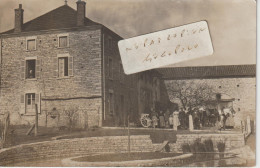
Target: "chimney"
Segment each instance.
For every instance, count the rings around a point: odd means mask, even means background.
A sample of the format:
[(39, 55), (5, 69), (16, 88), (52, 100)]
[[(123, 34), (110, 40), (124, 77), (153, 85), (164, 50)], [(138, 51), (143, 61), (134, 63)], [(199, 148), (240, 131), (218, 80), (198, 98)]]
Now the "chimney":
[(77, 2), (77, 26), (84, 26), (84, 22), (85, 18), (86, 10), (85, 11), (86, 6), (86, 2), (79, 0)]
[(22, 31), (23, 19), (23, 14), (24, 10), (22, 8), (22, 4), (19, 4), (19, 8), (17, 9), (15, 9), (15, 24), (14, 31), (15, 33), (20, 32)]

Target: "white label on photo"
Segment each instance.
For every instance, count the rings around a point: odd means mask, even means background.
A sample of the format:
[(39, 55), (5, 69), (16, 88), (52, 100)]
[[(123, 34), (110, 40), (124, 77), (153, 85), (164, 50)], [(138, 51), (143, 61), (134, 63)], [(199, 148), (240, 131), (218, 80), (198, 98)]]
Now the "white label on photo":
[(127, 39), (121, 40), (118, 44), (124, 71), (127, 74), (131, 74), (143, 71), (167, 66), (173, 64), (205, 56), (209, 56), (213, 54), (213, 48), (208, 27), (206, 20), (198, 22), (178, 27), (160, 31)]

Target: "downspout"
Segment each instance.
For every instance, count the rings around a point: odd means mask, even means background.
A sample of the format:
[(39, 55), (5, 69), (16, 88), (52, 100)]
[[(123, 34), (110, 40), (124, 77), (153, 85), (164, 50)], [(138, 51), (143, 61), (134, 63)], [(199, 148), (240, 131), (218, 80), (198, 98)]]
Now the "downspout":
[(105, 41), (104, 36), (104, 29), (103, 27), (101, 32), (102, 34), (102, 86), (103, 84), (102, 89), (103, 89), (102, 91), (103, 103), (102, 101), (103, 106), (101, 107), (103, 107), (102, 112), (103, 112), (101, 116), (102, 120), (101, 121), (101, 128), (103, 124), (103, 121), (106, 119), (105, 115), (106, 117), (106, 112), (105, 114), (106, 108), (106, 97), (105, 90), (106, 92), (105, 85), (106, 78), (105, 73), (105, 60), (104, 45), (105, 45), (104, 42)]

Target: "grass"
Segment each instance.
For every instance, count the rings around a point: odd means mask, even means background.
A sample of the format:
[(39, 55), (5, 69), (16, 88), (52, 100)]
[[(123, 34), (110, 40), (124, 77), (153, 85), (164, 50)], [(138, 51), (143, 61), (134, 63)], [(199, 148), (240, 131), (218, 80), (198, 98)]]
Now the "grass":
[(108, 161), (114, 162), (139, 160), (143, 160), (158, 159), (170, 157), (173, 157), (181, 155), (182, 154), (171, 153), (167, 153), (149, 152), (144, 152), (140, 153), (129, 153), (131, 154), (125, 153), (108, 154), (96, 155), (86, 156), (74, 159), (73, 159), (74, 161), (85, 162), (85, 161), (92, 162), (110, 162)]

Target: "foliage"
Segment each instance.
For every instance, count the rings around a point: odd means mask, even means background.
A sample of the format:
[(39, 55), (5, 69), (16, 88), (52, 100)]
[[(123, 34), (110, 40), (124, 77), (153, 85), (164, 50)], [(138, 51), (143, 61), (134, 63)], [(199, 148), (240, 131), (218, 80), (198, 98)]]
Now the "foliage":
[(190, 145), (188, 143), (184, 143), (183, 145), (182, 143), (182, 149), (183, 153), (190, 153), (191, 152)]
[(189, 107), (191, 107), (191, 108), (205, 105), (208, 101), (212, 100), (213, 90), (209, 85), (202, 81), (195, 82), (193, 81), (176, 80), (174, 81), (168, 81), (166, 84), (166, 86), (170, 99), (179, 99), (180, 102), (183, 108), (186, 109)]
[(217, 146), (219, 152), (224, 152), (225, 150), (225, 142), (219, 142), (218, 141)]
[(73, 129), (73, 127), (74, 129), (78, 120), (78, 111), (79, 111), (77, 107), (72, 106), (67, 109), (64, 109), (63, 111), (64, 115), (68, 118), (68, 124), (69, 130)]
[(213, 141), (210, 139), (208, 139), (204, 141), (206, 152), (214, 152), (214, 150)]

